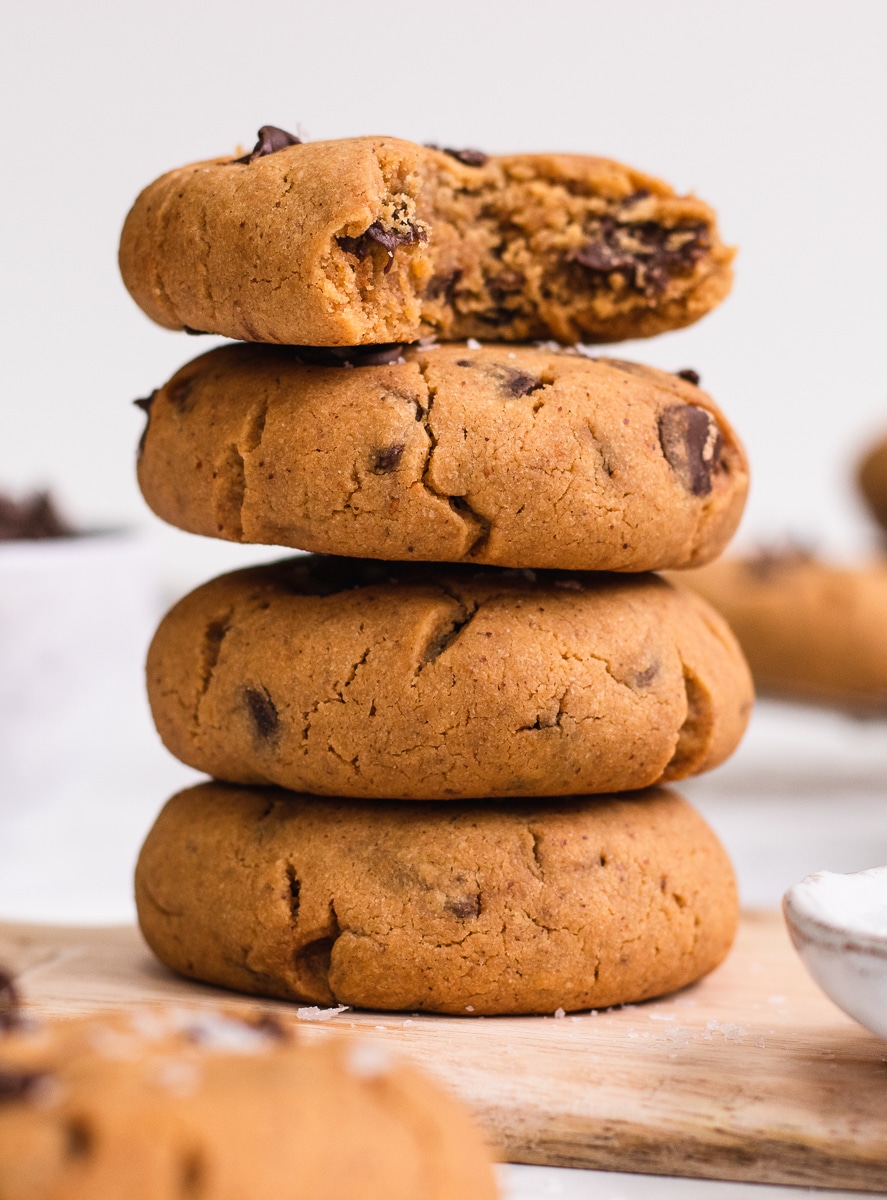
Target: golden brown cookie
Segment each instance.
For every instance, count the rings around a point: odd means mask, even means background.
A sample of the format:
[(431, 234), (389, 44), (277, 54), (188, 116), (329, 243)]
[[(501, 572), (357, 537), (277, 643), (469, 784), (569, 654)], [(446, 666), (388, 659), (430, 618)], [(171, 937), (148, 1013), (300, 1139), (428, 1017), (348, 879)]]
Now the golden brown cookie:
[(210, 332), (251, 341), (329, 346), (409, 341), (432, 334), (448, 339), (475, 337), (509, 340), (610, 341), (647, 336), (692, 323), (721, 301), (730, 288), (732, 252), (720, 242), (711, 208), (693, 196), (678, 197), (667, 184), (610, 160), (581, 155), (545, 154), (467, 158), (393, 138), (367, 137), (293, 145), (270, 135), (249, 161), (224, 157), (170, 171), (141, 192), (124, 225), (119, 262), (126, 286), (147, 315), (167, 328)]
[(469, 561), (507, 566), (636, 571), (701, 564), (720, 554), (739, 522), (749, 482), (744, 451), (710, 397), (684, 378), (634, 364), (587, 358), (528, 347), (440, 345), (392, 352), (392, 363), (345, 367), (309, 365), (290, 349), (241, 345), (218, 348), (182, 368), (147, 404), (149, 423), (139, 462), (139, 482), (150, 507), (165, 520), (191, 532), (245, 542), (276, 544), (327, 553), (410, 560)]
[(140, 924), (152, 949), (168, 966), (185, 975), (244, 991), (320, 1004), (340, 1003), (379, 1009), (491, 1014), (567, 1011), (645, 999), (685, 986), (717, 966), (729, 949), (737, 924), (736, 886), (729, 859), (712, 831), (684, 800), (664, 788), (622, 799), (611, 797), (459, 804), (373, 804), (316, 798), (277, 790), (205, 784), (176, 795), (163, 809), (141, 852), (135, 881)]
[(388, 563), (332, 557), (301, 557), (220, 577), (184, 597), (162, 621), (148, 654), (148, 690), (155, 721), (165, 745), (181, 760), (220, 779), (247, 784), (268, 783), (324, 795), (424, 800), (620, 791), (687, 776), (715, 766), (733, 751), (747, 723), (753, 693), (747, 668), (729, 629), (706, 604), (652, 576), (621, 576)]
[(783, 552), (763, 552), (749, 559), (720, 561), (702, 569), (673, 576), (674, 583), (691, 587), (722, 613), (735, 633), (748, 660), (757, 688), (766, 693), (857, 710), (887, 711), (887, 562), (852, 568), (826, 563), (802, 552), (790, 550)]
[(887, 530), (887, 437), (874, 446), (867, 454), (860, 465), (858, 473), (859, 485), (872, 513), (881, 525)]
[(456, 1200), (494, 1200), (497, 1193), (489, 1157), (476, 1130), (456, 1102), (412, 1069), (392, 1062), (382, 1047), (331, 1039), (307, 1046), (269, 1018), (251, 1024), (212, 1010), (154, 1009), (128, 1017), (77, 1018), (24, 1028), (0, 1040), (0, 1196), (5, 1200), (118, 1200), (122, 1196), (167, 1200), (262, 1200), (280, 1196), (292, 1200)]

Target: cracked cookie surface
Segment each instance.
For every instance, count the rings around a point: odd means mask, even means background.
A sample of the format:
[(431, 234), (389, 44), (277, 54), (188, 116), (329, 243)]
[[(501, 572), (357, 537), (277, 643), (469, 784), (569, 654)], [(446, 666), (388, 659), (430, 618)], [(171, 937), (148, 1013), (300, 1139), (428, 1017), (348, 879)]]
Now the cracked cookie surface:
[(304, 556), (220, 577), (186, 596), (163, 619), (148, 654), (148, 691), (154, 718), (165, 745), (181, 760), (220, 779), (245, 784), (269, 783), (322, 795), (424, 800), (622, 791), (697, 773), (717, 765), (733, 751), (747, 722), (753, 696), (748, 669), (726, 624), (701, 600), (654, 577), (395, 563), (322, 556)]
[(243, 991), (320, 1004), (340, 1003), (377, 1009), (486, 1014), (568, 1011), (643, 1000), (685, 986), (714, 968), (727, 953), (737, 926), (736, 886), (729, 859), (712, 831), (689, 804), (663, 788), (623, 798), (605, 797), (458, 805), (368, 804), (303, 796), (278, 790), (204, 784), (174, 796), (161, 813), (141, 852), (135, 881), (139, 921), (150, 946), (167, 965), (188, 976)]
[(410, 560), (466, 561), (506, 566), (633, 571), (701, 565), (719, 554), (738, 525), (749, 483), (744, 450), (709, 396), (684, 378), (642, 366), (525, 346), (442, 344), (391, 351), (392, 362), (343, 368), (303, 362), (304, 350), (242, 345), (218, 348), (186, 365), (146, 403), (150, 417), (137, 468), (143, 495), (158, 516), (190, 532), (244, 542), (274, 544), (327, 553)]
[(745, 559), (728, 559), (673, 576), (674, 584), (693, 589), (719, 611), (732, 628), (746, 656), (756, 684), (762, 692), (859, 712), (887, 713), (887, 563), (878, 560), (855, 568), (819, 560), (801, 549), (765, 550)]
[(478, 1133), (456, 1101), (409, 1066), (397, 1064), (382, 1047), (335, 1039), (308, 1045), (280, 1019), (260, 1012), (254, 1020), (239, 1020), (210, 1007), (165, 1008), (156, 1005), (129, 1016), (81, 1017), (43, 1023), (29, 1022), (0, 1040), (0, 1191), (4, 1200), (116, 1200), (125, 1195), (157, 1200), (264, 1200), (277, 1195), (292, 1200), (417, 1200), (464, 1200), (468, 1196), (494, 1200), (497, 1194), (489, 1157)]
[(447, 340), (473, 336), (507, 340), (612, 341), (651, 335), (692, 323), (721, 301), (730, 288), (732, 252), (720, 240), (711, 208), (693, 196), (678, 196), (666, 183), (609, 160), (583, 155), (549, 154), (462, 157), (394, 138), (368, 137), (281, 146), (248, 162), (227, 157), (194, 164), (167, 173), (142, 192), (124, 223), (119, 265), (130, 294), (151, 318), (169, 328), (216, 333), (250, 341), (334, 346), (414, 340), (433, 333)]

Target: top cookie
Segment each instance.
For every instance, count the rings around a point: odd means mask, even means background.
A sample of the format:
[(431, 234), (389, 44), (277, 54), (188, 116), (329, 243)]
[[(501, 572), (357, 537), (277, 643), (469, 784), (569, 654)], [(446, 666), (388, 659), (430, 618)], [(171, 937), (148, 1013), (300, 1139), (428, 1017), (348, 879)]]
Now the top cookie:
[(260, 342), (330, 346), (412, 341), (431, 334), (446, 339), (610, 341), (649, 336), (692, 323), (722, 300), (730, 288), (732, 251), (720, 242), (712, 210), (696, 197), (680, 197), (664, 182), (600, 157), (548, 154), (497, 157), (431, 149), (394, 138), (368, 137), (296, 145), (266, 126), (259, 147), (246, 159), (218, 158), (170, 171), (141, 192), (125, 222), (120, 247), (120, 271), (135, 301), (160, 325)]

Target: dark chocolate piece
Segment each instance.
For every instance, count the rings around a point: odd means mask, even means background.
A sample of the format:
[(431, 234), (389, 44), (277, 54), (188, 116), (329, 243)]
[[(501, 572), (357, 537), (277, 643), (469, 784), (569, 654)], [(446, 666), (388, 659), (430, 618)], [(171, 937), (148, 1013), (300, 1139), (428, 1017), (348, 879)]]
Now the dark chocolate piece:
[(489, 155), (478, 150), (469, 148), (459, 149), (444, 147), (431, 143), (426, 143), (425, 147), (430, 149), (440, 151), (456, 159), (465, 165), (476, 167), (483, 167), (489, 160)]
[(544, 386), (543, 381), (528, 372), (502, 364), (493, 364), (486, 372), (495, 378), (501, 390), (507, 395), (515, 398), (531, 394)]
[(252, 721), (257, 737), (264, 741), (269, 741), (275, 738), (279, 730), (279, 716), (275, 705), (266, 689), (257, 689), (249, 687), (243, 689), (243, 698)]
[(701, 376), (697, 371), (691, 368), (685, 368), (675, 372), (676, 376), (690, 383), (695, 386), (699, 386), (701, 381)]
[(372, 470), (378, 474), (390, 473), (396, 470), (405, 448), (404, 444), (397, 444), (377, 450), (374, 455)]
[(0, 494), (0, 541), (21, 540), (37, 540), (77, 536), (74, 530), (61, 516), (48, 492), (38, 492), (24, 498), (18, 502), (7, 496)]
[(692, 405), (674, 405), (664, 410), (659, 417), (659, 440), (666, 459), (688, 491), (697, 496), (709, 495), (712, 488), (712, 475), (718, 464), (722, 442), (720, 432), (714, 419), (706, 410)]
[(383, 247), (388, 255), (388, 261), (383, 272), (388, 274), (393, 263), (395, 249), (402, 245), (410, 245), (427, 241), (426, 231), (408, 222), (405, 229), (385, 229), (380, 221), (376, 221), (362, 234), (356, 237), (341, 237), (337, 239), (339, 246), (348, 253), (352, 253), (362, 262), (370, 252), (374, 243)]
[(19, 995), (12, 975), (0, 967), (0, 1034), (10, 1031), (18, 1027), (21, 1022), (21, 1007)]
[(185, 325), (182, 330), (187, 334), (191, 336), (203, 336), (207, 335), (208, 331), (200, 330)]
[(306, 364), (333, 367), (354, 367), (387, 365), (398, 362), (407, 343), (388, 343), (384, 344), (331, 347), (294, 346), (289, 348), (297, 359)]
[(705, 252), (711, 242), (707, 226), (701, 222), (669, 229), (655, 222), (620, 222), (611, 217), (604, 217), (598, 222), (587, 245), (572, 255), (573, 260), (594, 274), (607, 275), (616, 272), (623, 274), (632, 288), (651, 297), (664, 291), (672, 274), (687, 272)]
[(302, 144), (302, 139), (278, 127), (270, 125), (263, 125), (258, 132), (258, 139), (254, 148), (249, 154), (232, 161), (236, 164), (249, 164), (259, 158), (264, 157), (291, 146)]
[(0, 1103), (17, 1101), (26, 1099), (34, 1093), (39, 1086), (47, 1077), (47, 1072), (22, 1070), (14, 1068), (0, 1066)]
[(445, 909), (457, 918), (462, 919), (473, 918), (479, 916), (481, 907), (480, 897), (479, 894), (462, 898), (448, 900), (445, 904)]

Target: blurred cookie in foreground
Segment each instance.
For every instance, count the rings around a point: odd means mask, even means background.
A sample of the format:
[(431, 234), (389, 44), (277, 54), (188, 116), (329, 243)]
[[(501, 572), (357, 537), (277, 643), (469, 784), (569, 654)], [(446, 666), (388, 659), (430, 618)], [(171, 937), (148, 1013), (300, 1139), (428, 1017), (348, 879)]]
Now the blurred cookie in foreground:
[(476, 151), (441, 150), (390, 137), (361, 137), (305, 144), (284, 130), (265, 125), (251, 155), (224, 156), (172, 170), (143, 190), (125, 221), (119, 255), (122, 277), (133, 298), (151, 318), (167, 328), (214, 333), (249, 341), (318, 346), (348, 346), (413, 340), (433, 334), (447, 340), (475, 337), (517, 341), (551, 337), (566, 343), (645, 337), (693, 323), (723, 300), (731, 286), (733, 251), (721, 242), (713, 209), (693, 195), (679, 196), (667, 183), (607, 159), (587, 155), (546, 153), (492, 156)]
[(234, 1019), (214, 1009), (150, 1009), (127, 1016), (76, 1018), (44, 1024), (24, 1023), (0, 1040), (0, 1194), (4, 1200), (107, 1200), (139, 1195), (157, 1200), (266, 1200), (270, 1197), (304, 1200), (495, 1200), (497, 1192), (489, 1157), (478, 1133), (458, 1104), (410, 1067), (395, 1064), (382, 1046), (334, 1039), (305, 1045), (272, 1017), (259, 1014), (254, 1021)]
[(747, 559), (722, 560), (700, 569), (671, 575), (672, 583), (694, 589), (724, 616), (741, 644), (759, 691), (777, 696), (813, 702), (858, 712), (887, 713), (887, 563), (874, 562), (856, 568), (827, 563), (800, 549), (764, 550)]
[(161, 518), (190, 532), (242, 542), (274, 544), (325, 553), (405, 560), (465, 561), (514, 567), (638, 571), (703, 565), (721, 553), (740, 520), (748, 485), (748, 466), (742, 446), (710, 397), (686, 377), (619, 360), (597, 359), (544, 347), (439, 343), (429, 347), (389, 347), (388, 354), (352, 355), (353, 369), (316, 350), (248, 345), (222, 346), (188, 364), (145, 403), (150, 418), (137, 468), (144, 497)]
[(872, 513), (881, 525), (887, 530), (887, 436), (871, 449), (861, 462), (858, 472), (858, 483)]
[(161, 813), (142, 850), (135, 877), (140, 928), (159, 959), (185, 976), (243, 991), (315, 1004), (341, 1003), (369, 1008), (478, 1015), (552, 1013), (648, 999), (686, 986), (716, 967), (730, 948), (737, 925), (736, 885), (729, 858), (714, 833), (690, 805), (666, 788), (619, 796), (463, 803), (367, 803), (208, 783), (173, 796)]

